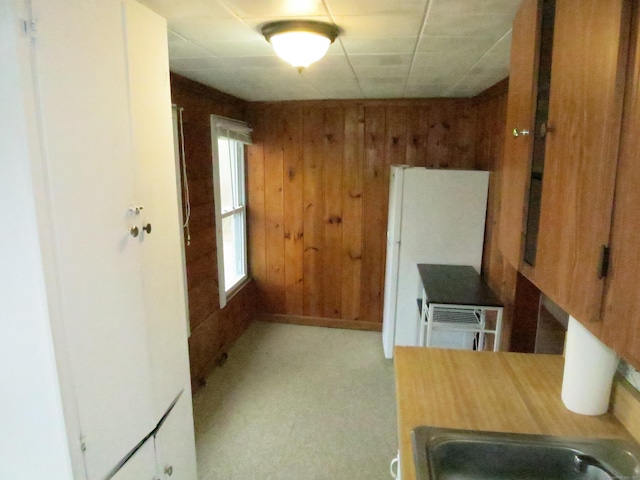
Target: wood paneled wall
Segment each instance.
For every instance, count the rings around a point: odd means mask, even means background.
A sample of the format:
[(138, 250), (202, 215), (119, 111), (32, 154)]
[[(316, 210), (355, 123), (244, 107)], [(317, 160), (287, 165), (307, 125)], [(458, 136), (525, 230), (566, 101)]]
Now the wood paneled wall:
[(185, 231), (185, 243), (191, 335), (189, 339), (191, 377), (194, 390), (201, 383), (215, 360), (232, 345), (245, 330), (255, 313), (254, 286), (251, 282), (229, 301), (224, 309), (220, 309), (218, 292), (217, 253), (215, 229), (211, 144), (210, 115), (215, 114), (243, 120), (245, 116), (245, 102), (192, 81), (172, 73), (171, 78), (172, 102), (183, 109), (185, 155), (191, 208), (189, 246)]
[[(438, 168), (483, 169), (497, 170), (500, 164), (506, 105), (506, 90), (503, 84), (475, 99), (453, 99), (373, 101), (333, 101), (249, 103), (247, 117), (254, 128), (254, 145), (248, 149), (248, 193), (251, 272), (265, 313), (307, 318), (332, 319), (331, 324), (374, 329), (381, 329), (389, 174), (391, 163)], [(492, 243), (496, 209), (500, 205), (495, 196), (497, 176), (493, 173), (491, 185), (489, 223), (485, 261), (492, 283), (502, 286), (502, 264)]]

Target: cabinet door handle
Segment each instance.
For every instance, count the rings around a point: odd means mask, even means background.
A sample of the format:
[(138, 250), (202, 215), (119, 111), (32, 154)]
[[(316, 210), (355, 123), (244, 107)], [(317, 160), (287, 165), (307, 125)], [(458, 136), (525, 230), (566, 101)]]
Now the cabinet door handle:
[(173, 472), (173, 467), (170, 465), (165, 467), (164, 472), (166, 475), (171, 476)]
[(523, 136), (528, 136), (530, 133), (531, 132), (527, 129), (522, 129), (514, 128), (512, 131), (513, 137), (518, 138), (516, 137)]
[(552, 133), (554, 131), (552, 127), (548, 125), (548, 122), (544, 122), (540, 124), (539, 133), (539, 137), (541, 138), (545, 138), (548, 133)]
[(598, 279), (604, 279), (607, 275), (609, 270), (610, 264), (610, 247), (603, 245), (601, 249), (600, 266), (599, 264)]

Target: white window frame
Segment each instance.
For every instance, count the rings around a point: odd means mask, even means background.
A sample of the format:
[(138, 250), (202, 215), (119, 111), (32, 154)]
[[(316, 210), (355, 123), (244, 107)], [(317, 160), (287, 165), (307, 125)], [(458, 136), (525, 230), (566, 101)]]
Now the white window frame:
[[(246, 144), (251, 144), (251, 130), (248, 125), (242, 122), (215, 115), (211, 115), (212, 152), (216, 235), (217, 248), (218, 286), (220, 308), (224, 307), (229, 299), (248, 281), (247, 238), (247, 225), (245, 164), (246, 162), (244, 148)], [(244, 273), (233, 285), (225, 287), (224, 245), (222, 228), (223, 220), (233, 216), (238, 217), (237, 213), (241, 213), (242, 225), (236, 225), (236, 233), (241, 232), (241, 243), (239, 250), (242, 269)], [(237, 148), (236, 155), (242, 155), (242, 162), (232, 164), (232, 173), (239, 182), (232, 186), (234, 193), (233, 197), (239, 199), (238, 204), (229, 210), (222, 211), (218, 142), (219, 138), (229, 138)]]

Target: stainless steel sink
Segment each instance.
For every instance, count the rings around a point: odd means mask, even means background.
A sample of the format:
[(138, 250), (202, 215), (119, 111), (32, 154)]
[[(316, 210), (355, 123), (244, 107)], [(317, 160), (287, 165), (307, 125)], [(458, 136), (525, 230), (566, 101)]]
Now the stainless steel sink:
[(533, 480), (581, 480), (640, 479), (640, 449), (636, 443), (610, 439), (571, 439), (549, 436), (487, 432), (427, 427), (418, 427), (412, 431), (412, 437), (417, 480), (500, 480), (504, 479)]

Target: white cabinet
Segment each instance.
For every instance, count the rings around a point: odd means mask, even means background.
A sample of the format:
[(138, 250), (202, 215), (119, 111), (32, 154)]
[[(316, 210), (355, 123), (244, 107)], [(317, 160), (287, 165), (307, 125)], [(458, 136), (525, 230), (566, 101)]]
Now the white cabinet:
[(122, 467), (115, 475), (110, 478), (113, 480), (158, 480), (157, 469), (155, 461), (155, 452), (153, 440), (151, 438), (141, 446), (135, 453)]
[(151, 435), (119, 469), (112, 478), (116, 480), (193, 480), (197, 478), (195, 467), (195, 451), (193, 443), (193, 430), (188, 427), (192, 418), (192, 411), (190, 397), (182, 395), (160, 424), (155, 434)]
[(189, 375), (187, 347), (187, 326), (185, 296), (175, 294), (184, 291), (184, 273), (181, 254), (181, 230), (174, 153), (166, 20), (134, 1), (128, 0), (125, 4), (126, 44), (136, 186), (136, 198), (145, 207), (134, 221), (138, 227), (151, 225), (151, 233), (143, 232), (140, 237), (142, 288), (148, 335), (149, 355), (153, 377), (154, 417), (163, 415), (180, 390), (186, 387), (185, 382)]
[[(166, 423), (177, 439), (162, 442), (163, 455), (185, 473), (181, 478), (195, 480), (195, 458), (188, 363), (183, 272), (181, 264), (180, 232), (173, 151), (165, 20), (131, 0), (33, 0), (29, 2), (11, 0), (0, 7), (0, 30), (4, 69), (17, 79), (0, 82), (2, 98), (20, 98), (9, 104), (11, 114), (0, 117), (15, 121), (20, 140), (12, 130), (2, 134), (2, 143), (12, 135), (14, 146), (10, 164), (15, 166), (4, 188), (29, 175), (23, 190), (5, 189), (1, 198), (26, 221), (11, 236), (0, 235), (0, 248), (12, 248), (12, 238), (35, 264), (32, 276), (35, 293), (40, 282), (46, 299), (40, 299), (38, 319), (19, 303), (0, 305), (0, 318), (28, 324), (44, 319), (49, 325), (30, 358), (28, 333), (42, 328), (25, 329), (19, 347), (3, 351), (3, 364), (15, 365), (8, 406), (32, 401), (20, 394), (22, 374), (26, 359), (59, 383), (42, 391), (48, 398), (37, 398), (63, 420), (67, 444), (29, 451), (28, 429), (23, 442), (15, 436), (14, 459), (1, 457), (9, 472), (19, 472), (12, 480), (40, 478), (38, 463), (56, 451), (57, 459), (50, 464), (70, 465), (74, 478), (103, 479), (154, 429), (180, 391), (184, 393)], [(157, 474), (154, 437), (114, 477), (144, 479), (149, 471)], [(69, 472), (54, 471), (47, 478), (71, 479)], [(32, 221), (37, 233), (29, 238), (26, 220)], [(2, 271), (17, 275), (22, 269), (17, 265)], [(13, 441), (0, 432), (0, 444)], [(2, 414), (10, 417), (11, 411), (3, 407)], [(128, 230), (137, 227), (136, 237)]]
[(36, 26), (33, 53), (47, 176), (47, 205), (51, 221), (56, 267), (56, 295), (60, 296), (66, 353), (71, 367), (88, 479), (101, 478), (157, 424), (149, 407), (152, 401), (152, 388), (142, 287), (142, 237), (134, 238), (126, 230), (138, 220), (127, 208), (138, 201), (131, 129), (122, 7), (120, 1), (88, 2), (81, 0), (33, 0), (32, 7)]
[(155, 437), (155, 446), (157, 457), (157, 468), (160, 480), (196, 480), (196, 465), (194, 439), (192, 424), (192, 408), (190, 396), (182, 395), (165, 420)]

